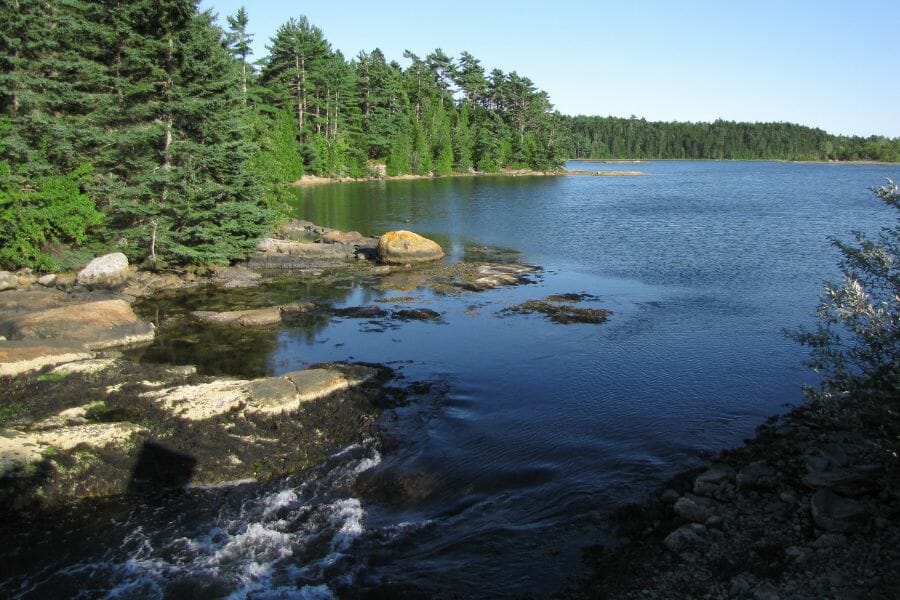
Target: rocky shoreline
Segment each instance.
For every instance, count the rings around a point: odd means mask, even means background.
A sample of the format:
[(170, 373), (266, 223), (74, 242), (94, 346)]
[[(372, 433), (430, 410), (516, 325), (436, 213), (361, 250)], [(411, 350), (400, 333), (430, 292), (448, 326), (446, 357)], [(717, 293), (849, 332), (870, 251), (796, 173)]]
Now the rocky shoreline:
[[(121, 254), (100, 257), (79, 272), (37, 276), (28, 271), (0, 274), (4, 290), (0, 294), (0, 503), (8, 510), (49, 508), (85, 498), (112, 496), (140, 489), (214, 485), (250, 479), (260, 481), (293, 473), (324, 460), (330, 452), (373, 435), (382, 408), (404, 401), (408, 387), (395, 386), (391, 369), (383, 366), (341, 363), (317, 365), (277, 377), (234, 378), (199, 374), (194, 366), (135, 362), (127, 356), (153, 342), (159, 327), (167, 325), (138, 307), (165, 294), (193, 294), (205, 289), (206, 298), (227, 295), (230, 290), (257, 289), (286, 278), (327, 286), (333, 282), (360, 277), (383, 289), (411, 290), (421, 286), (445, 293), (460, 294), (531, 282), (540, 269), (512, 261), (515, 255), (485, 248), (473, 250), (463, 263), (445, 264), (440, 246), (411, 232), (390, 232), (379, 239), (326, 228), (305, 221), (291, 221), (258, 245), (258, 251), (242, 264), (227, 267), (153, 273), (136, 271)], [(443, 324), (440, 313), (414, 305), (389, 311), (377, 305), (336, 309), (304, 301), (273, 304), (264, 302), (227, 310), (192, 310), (184, 317), (229, 336), (229, 331), (265, 330), (296, 319), (363, 318), (373, 327), (390, 327), (390, 321), (417, 320)], [(164, 463), (186, 467), (180, 475), (159, 466)]]
[(882, 406), (817, 405), (800, 407), (783, 416), (770, 418), (745, 445), (722, 453), (707, 469), (684, 472), (653, 493), (645, 503), (622, 508), (612, 520), (622, 543), (614, 548), (599, 548), (589, 553), (587, 561), (594, 575), (563, 595), (572, 598), (900, 598), (900, 433), (897, 416)]

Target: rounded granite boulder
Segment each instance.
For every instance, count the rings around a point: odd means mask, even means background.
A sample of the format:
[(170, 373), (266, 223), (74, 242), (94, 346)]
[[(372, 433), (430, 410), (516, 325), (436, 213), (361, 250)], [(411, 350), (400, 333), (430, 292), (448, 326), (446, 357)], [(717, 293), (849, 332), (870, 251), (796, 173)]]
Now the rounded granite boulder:
[(130, 275), (128, 258), (122, 253), (114, 253), (94, 258), (77, 274), (77, 283), (90, 288), (113, 288), (123, 285)]
[(446, 256), (439, 244), (429, 239), (409, 231), (400, 230), (387, 232), (380, 237), (377, 248), (377, 257), (379, 262), (387, 264), (397, 264), (418, 263), (438, 260)]

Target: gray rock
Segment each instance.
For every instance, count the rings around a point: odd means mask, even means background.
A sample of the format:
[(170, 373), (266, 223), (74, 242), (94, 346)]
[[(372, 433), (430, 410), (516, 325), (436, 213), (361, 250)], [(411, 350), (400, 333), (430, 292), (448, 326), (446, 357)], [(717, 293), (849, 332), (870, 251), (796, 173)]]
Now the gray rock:
[(723, 487), (735, 479), (735, 473), (734, 469), (726, 465), (713, 465), (708, 470), (701, 474), (695, 479), (693, 491), (698, 496), (716, 497), (721, 492)]
[(841, 533), (824, 533), (817, 538), (813, 543), (812, 546), (818, 549), (843, 547), (847, 544), (847, 539), (845, 535)]
[(718, 515), (712, 515), (705, 521), (705, 526), (710, 529), (722, 529), (724, 526), (724, 520), (722, 516)]
[(859, 502), (842, 497), (827, 489), (823, 489), (816, 492), (811, 499), (811, 509), (813, 518), (817, 526), (828, 531), (834, 531), (847, 532), (868, 530), (870, 518), (864, 506)]
[(830, 463), (822, 469), (822, 460), (807, 460), (808, 473), (803, 478), (803, 483), (814, 489), (827, 488), (844, 495), (857, 496), (870, 493), (878, 488), (877, 477), (881, 469), (878, 465), (859, 465), (835, 467)]
[(56, 283), (57, 279), (57, 274), (46, 274), (37, 279), (37, 283), (45, 287), (54, 287)]
[(690, 495), (686, 495), (678, 499), (674, 506), (675, 513), (687, 520), (696, 523), (705, 523), (707, 519), (711, 517), (711, 508), (709, 500)]
[(680, 497), (677, 491), (670, 488), (667, 488), (662, 494), (660, 498), (661, 501), (667, 504), (674, 504)]
[[(701, 546), (705, 543), (702, 531), (697, 529), (697, 524), (692, 523), (681, 527), (668, 535), (663, 541), (663, 545), (669, 550), (678, 554)], [(705, 529), (701, 524), (699, 527)]]
[(785, 555), (790, 559), (801, 564), (808, 562), (812, 558), (814, 551), (810, 548), (803, 546), (790, 546), (785, 551)]
[(5, 271), (0, 271), (0, 291), (3, 291), (18, 288), (18, 277), (12, 273)]
[(793, 489), (784, 489), (779, 492), (778, 496), (781, 501), (787, 504), (791, 505), (797, 503), (797, 496)]
[(77, 274), (77, 284), (92, 288), (103, 287), (112, 288), (123, 284), (127, 281), (129, 274), (128, 269), (129, 265), (127, 257), (122, 253), (114, 253), (94, 258)]
[(763, 461), (759, 461), (750, 464), (742, 468), (736, 477), (736, 483), (739, 488), (744, 489), (771, 490), (776, 487), (778, 480), (778, 474), (773, 468)]

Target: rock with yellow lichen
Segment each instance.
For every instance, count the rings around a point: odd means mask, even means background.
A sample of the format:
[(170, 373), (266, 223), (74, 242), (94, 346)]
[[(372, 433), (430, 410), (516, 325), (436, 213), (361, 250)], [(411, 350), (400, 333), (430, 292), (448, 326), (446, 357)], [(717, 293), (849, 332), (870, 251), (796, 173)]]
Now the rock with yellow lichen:
[(439, 244), (429, 239), (409, 231), (400, 230), (387, 232), (380, 237), (377, 248), (377, 257), (379, 262), (387, 264), (402, 264), (428, 262), (438, 260), (446, 256)]

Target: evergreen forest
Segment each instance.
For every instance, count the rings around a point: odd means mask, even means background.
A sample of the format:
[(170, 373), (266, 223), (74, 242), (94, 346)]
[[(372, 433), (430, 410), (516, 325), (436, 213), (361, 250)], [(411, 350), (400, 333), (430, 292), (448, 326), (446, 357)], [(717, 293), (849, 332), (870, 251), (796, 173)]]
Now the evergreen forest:
[(376, 48), (348, 58), (330, 45), (323, 31), (301, 16), (283, 24), (267, 45), (267, 56), (253, 57), (247, 10), (228, 16), (224, 28), (193, 0), (4, 0), (0, 12), (0, 268), (62, 269), (94, 250), (121, 251), (149, 268), (190, 264), (226, 264), (247, 254), (285, 211), (288, 184), (305, 175), (356, 177), (414, 174), (495, 173), (506, 169), (555, 170), (568, 158), (650, 158), (900, 160), (900, 139), (840, 137), (793, 124), (703, 123), (656, 123), (634, 118), (566, 116), (554, 110), (547, 93), (522, 74), (487, 67), (467, 51), (454, 58), (439, 49), (390, 59)]

